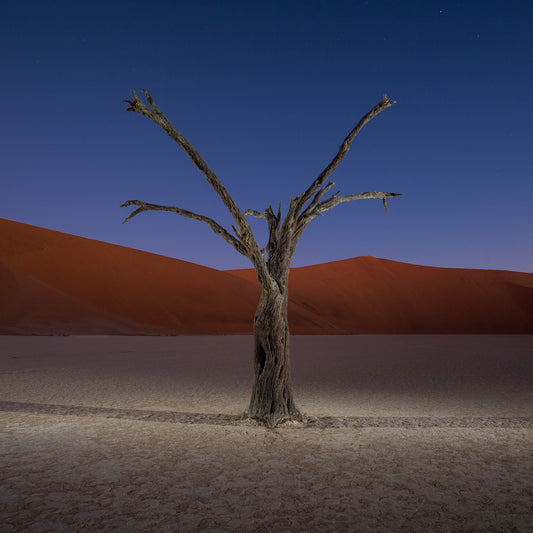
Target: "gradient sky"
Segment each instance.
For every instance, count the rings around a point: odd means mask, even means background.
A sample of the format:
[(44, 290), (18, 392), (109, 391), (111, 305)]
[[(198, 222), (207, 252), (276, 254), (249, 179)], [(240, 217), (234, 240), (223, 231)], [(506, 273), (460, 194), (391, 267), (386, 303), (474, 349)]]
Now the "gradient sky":
[[(344, 195), (371, 190), (399, 192), (405, 196), (390, 200), (388, 214), (378, 199), (345, 203), (310, 223), (299, 244), (293, 267), (367, 255), (433, 266), (533, 271), (533, 211), (530, 200), (533, 189), (533, 92), (533, 3), (529, 1), (212, 1), (5, 1), (0, 22), (0, 64), (2, 111), (0, 130), (0, 217), (165, 255), (221, 269), (251, 267), (250, 263), (201, 223), (169, 213), (146, 212), (121, 227), (130, 210), (118, 208), (128, 198), (173, 205), (210, 216), (228, 228), (233, 221), (217, 196), (180, 148), (148, 119), (125, 111), (129, 90), (147, 88), (174, 125), (193, 143), (242, 208), (261, 210), (302, 192), (331, 160), (346, 134), (385, 93), (399, 102), (365, 127), (332, 179)], [(261, 246), (267, 237), (265, 221), (251, 219)]]

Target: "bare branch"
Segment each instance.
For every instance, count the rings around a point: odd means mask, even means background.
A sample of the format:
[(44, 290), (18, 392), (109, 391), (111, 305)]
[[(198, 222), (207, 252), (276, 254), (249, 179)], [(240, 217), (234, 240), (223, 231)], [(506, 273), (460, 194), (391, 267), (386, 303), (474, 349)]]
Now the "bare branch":
[(338, 196), (339, 192), (335, 193), (333, 196), (326, 200), (317, 204), (313, 210), (306, 209), (298, 219), (298, 227), (297, 231), (300, 236), (301, 233), (308, 223), (317, 216), (323, 216), (324, 212), (329, 210), (344, 202), (365, 199), (382, 199), (386, 209), (388, 212), (387, 198), (401, 196), (401, 193), (371, 191), (345, 196)]
[(175, 128), (155, 104), (153, 99), (147, 90), (143, 90), (149, 105), (144, 104), (134, 91), (132, 91), (133, 101), (125, 100), (130, 106), (127, 111), (133, 111), (147, 117), (162, 128), (187, 154), (200, 171), (203, 173), (207, 180), (222, 200), (242, 231), (246, 227), (247, 223), (245, 218), (233, 199), (214, 172), (210, 168), (190, 142)]
[(281, 211), (281, 201), (280, 201), (277, 215), (275, 214), (272, 206), (270, 205), (263, 213), (250, 209), (245, 209), (245, 215), (253, 216), (256, 218), (262, 218), (266, 220), (269, 228), (269, 239), (266, 247), (261, 252), (266, 251), (269, 256), (276, 247), (279, 241), (280, 233)]
[[(259, 280), (263, 287), (275, 288), (274, 281), (270, 275), (265, 261), (246, 218), (220, 180), (192, 145), (170, 122), (155, 104), (153, 98), (147, 90), (143, 90), (147, 100), (148, 106), (137, 96), (136, 92), (132, 91), (133, 100), (125, 100), (130, 106), (126, 111), (132, 111), (147, 117), (159, 126), (184, 150), (195, 165), (203, 174), (222, 201), (236, 222), (239, 232), (241, 243), (248, 251), (246, 255), (254, 264)], [(234, 238), (227, 232), (226, 234)]]
[[(328, 192), (334, 185), (334, 182), (330, 182), (327, 186), (317, 192), (315, 196), (312, 201), (300, 216), (299, 218), (305, 217), (305, 216), (313, 211), (320, 201), (324, 194)], [(340, 191), (334, 195), (335, 196), (340, 193)]]
[(258, 218), (262, 218), (266, 219), (266, 215), (265, 212), (261, 213), (255, 210), (250, 209), (246, 209), (244, 212), (245, 215), (254, 216), (252, 217)]
[(121, 223), (123, 224), (130, 220), (135, 216), (145, 211), (153, 210), (174, 212), (182, 216), (206, 223), (214, 232), (235, 248), (238, 252), (247, 257), (249, 257), (249, 252), (245, 245), (239, 240), (234, 237), (214, 220), (208, 217), (201, 215), (176, 207), (153, 204), (148, 203), (138, 200), (129, 200), (119, 207), (127, 207), (133, 205), (140, 206), (135, 210)]
[(332, 160), (306, 191), (300, 195), (296, 197), (294, 204), (291, 205), (293, 218), (296, 218), (304, 206), (311, 198), (321, 188), (323, 184), (339, 165), (349, 150), (351, 144), (354, 139), (361, 130), (367, 123), (384, 110), (396, 103), (395, 101), (388, 98), (386, 93), (380, 102), (370, 110), (367, 114), (363, 116), (355, 127), (344, 140), (335, 156)]
[(351, 201), (363, 199), (382, 199), (387, 210), (386, 198), (401, 196), (401, 193), (370, 191), (371, 192), (366, 192), (344, 196), (338, 196), (336, 195), (318, 204), (315, 210), (322, 212), (329, 210), (341, 203)]
[(146, 91), (145, 89), (141, 90), (145, 95), (149, 104), (155, 111), (160, 113), (160, 112), (159, 108), (155, 105), (154, 101), (150, 94), (147, 90)]

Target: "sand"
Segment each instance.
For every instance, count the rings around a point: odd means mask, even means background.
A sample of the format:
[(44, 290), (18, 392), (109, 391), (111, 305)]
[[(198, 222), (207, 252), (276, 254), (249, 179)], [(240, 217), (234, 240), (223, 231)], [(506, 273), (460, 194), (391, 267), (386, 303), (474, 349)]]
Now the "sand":
[[(516, 272), (452, 268), (440, 268), (409, 264), (367, 256), (290, 269), (289, 298), (330, 325), (334, 325), (345, 334), (502, 334), (533, 333), (533, 274)], [(226, 272), (257, 284), (254, 270), (231, 270)], [(330, 331), (322, 326), (303, 331), (292, 329), (292, 332), (318, 334)]]
[(0, 219), (0, 334), (126, 334), (237, 333), (249, 330), (258, 298), (258, 290), (250, 283), (220, 271), (184, 261), (15, 222)]
[[(225, 272), (183, 261), (11, 221), (0, 219), (0, 335), (115, 334), (127, 335), (158, 334), (222, 334), (251, 333), (260, 290), (253, 270)], [(297, 334), (481, 334), (533, 334), (533, 273), (426, 267), (370, 257), (360, 257), (324, 264), (291, 269), (288, 314), (291, 332)]]
[(293, 381), (298, 405), (309, 416), (309, 424), (289, 423), (272, 431), (239, 417), (251, 394), (251, 336), (176, 337), (0, 337), (0, 531), (61, 531), (228, 531), (243, 532), (268, 531), (531, 531), (533, 524), (533, 336), (376, 336), (292, 336)]

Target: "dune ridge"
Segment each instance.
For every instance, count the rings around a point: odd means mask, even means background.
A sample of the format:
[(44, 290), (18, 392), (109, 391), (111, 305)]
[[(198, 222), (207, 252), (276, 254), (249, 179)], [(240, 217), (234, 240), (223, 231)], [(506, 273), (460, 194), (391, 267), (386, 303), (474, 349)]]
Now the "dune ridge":
[[(7, 220), (0, 218), (0, 334), (42, 335), (85, 334), (163, 335), (168, 334), (231, 334), (250, 333), (260, 290), (253, 269), (222, 271), (179, 260)], [(360, 257), (346, 260), (291, 269), (289, 315), (291, 332), (296, 334), (425, 333), (533, 333), (533, 274), (516, 272), (425, 267), (370, 257)]]

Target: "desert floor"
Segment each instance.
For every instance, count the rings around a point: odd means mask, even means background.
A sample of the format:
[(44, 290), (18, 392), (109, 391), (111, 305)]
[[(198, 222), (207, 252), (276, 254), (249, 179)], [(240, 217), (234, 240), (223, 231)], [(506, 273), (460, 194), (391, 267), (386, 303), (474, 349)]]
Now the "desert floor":
[(264, 532), (533, 531), (533, 336), (380, 336), (293, 336), (292, 341), (292, 370), (296, 399), (309, 423), (288, 423), (273, 431), (238, 417), (247, 405), (251, 388), (252, 338), (248, 336), (178, 337), (0, 337), (0, 532), (91, 531)]

